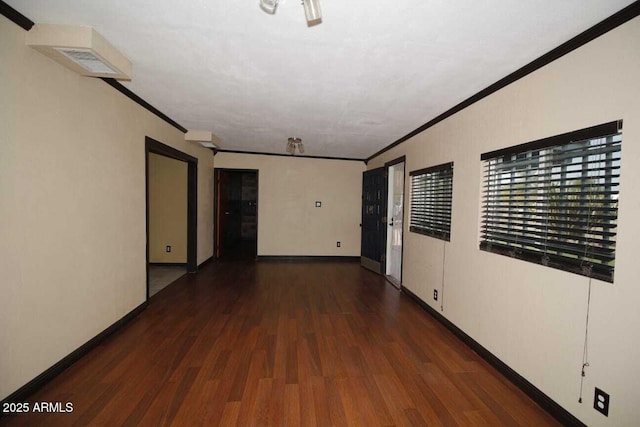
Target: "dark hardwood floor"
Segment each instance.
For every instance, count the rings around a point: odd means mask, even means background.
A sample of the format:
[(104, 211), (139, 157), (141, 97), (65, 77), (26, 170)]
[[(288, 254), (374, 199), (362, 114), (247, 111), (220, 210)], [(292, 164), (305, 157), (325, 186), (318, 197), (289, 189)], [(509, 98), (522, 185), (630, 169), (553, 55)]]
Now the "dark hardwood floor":
[(479, 425), (534, 426), (557, 425), (556, 421), (412, 301), (380, 277), (350, 262), (272, 262), (213, 262), (196, 275), (186, 275), (151, 298), (149, 307), (139, 316), (31, 397), (31, 402), (50, 401), (73, 402), (73, 413), (16, 415), (0, 418), (0, 424), (11, 426), (126, 425), (185, 425), (398, 426), (475, 426)]

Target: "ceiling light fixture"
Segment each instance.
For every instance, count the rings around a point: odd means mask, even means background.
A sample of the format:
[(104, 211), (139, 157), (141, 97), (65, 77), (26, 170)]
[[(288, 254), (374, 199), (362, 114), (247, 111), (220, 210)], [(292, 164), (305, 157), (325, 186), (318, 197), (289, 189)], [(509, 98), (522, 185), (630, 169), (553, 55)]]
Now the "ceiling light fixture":
[(303, 0), (302, 4), (303, 4), (305, 12), (307, 22), (308, 26), (311, 26), (319, 24), (322, 22), (322, 12), (321, 12), (319, 0)]
[[(320, 6), (319, 0), (302, 0), (302, 5), (303, 5), (308, 26), (313, 26), (322, 23), (322, 14)], [(274, 15), (281, 0), (260, 0), (260, 8), (267, 13)]]
[(275, 14), (277, 7), (279, 3), (279, 0), (260, 0), (260, 5), (261, 9), (267, 13), (271, 14)]
[(286, 149), (287, 153), (292, 154), (290, 155), (295, 155), (296, 149), (297, 149), (300, 154), (304, 154), (304, 146), (302, 142), (301, 138), (293, 137), (289, 137), (288, 140)]

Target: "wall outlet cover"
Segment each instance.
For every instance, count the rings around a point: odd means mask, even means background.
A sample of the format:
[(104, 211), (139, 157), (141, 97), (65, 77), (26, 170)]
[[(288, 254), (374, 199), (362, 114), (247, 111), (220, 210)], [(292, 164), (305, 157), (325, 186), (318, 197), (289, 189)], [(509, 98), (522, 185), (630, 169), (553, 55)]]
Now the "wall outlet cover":
[(168, 245), (166, 247), (166, 252), (169, 252), (167, 253), (171, 252), (171, 247), (172, 246)]
[(438, 299), (438, 290), (434, 289), (433, 294), (433, 299), (437, 301)]
[(337, 247), (341, 247), (341, 243), (339, 240), (336, 244)]
[(609, 402), (610, 398), (609, 394), (596, 387), (594, 395), (594, 408), (598, 411), (602, 413), (603, 415), (608, 416), (609, 406)]
[(315, 203), (315, 207), (321, 207), (322, 202), (320, 201), (316, 201)]

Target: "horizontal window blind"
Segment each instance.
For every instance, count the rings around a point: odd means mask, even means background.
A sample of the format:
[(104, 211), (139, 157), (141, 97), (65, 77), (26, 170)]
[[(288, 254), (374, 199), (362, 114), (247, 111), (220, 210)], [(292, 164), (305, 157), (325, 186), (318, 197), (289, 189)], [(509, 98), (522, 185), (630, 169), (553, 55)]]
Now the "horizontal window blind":
[[(531, 143), (528, 150), (526, 145), (518, 146), (520, 151), (504, 151), (492, 157), (484, 156), (483, 212), (480, 249), (504, 254), (612, 282), (614, 275), (621, 150), (621, 138), (616, 121), (599, 128), (590, 128), (592, 136), (581, 140), (572, 139), (571, 133), (563, 135), (564, 142), (557, 140), (545, 144)], [(583, 129), (575, 135), (585, 135)]]
[(450, 240), (452, 193), (453, 171), (453, 162), (444, 164), (425, 169), (410, 172), (411, 198), (410, 221), (410, 231), (435, 237), (445, 240)]

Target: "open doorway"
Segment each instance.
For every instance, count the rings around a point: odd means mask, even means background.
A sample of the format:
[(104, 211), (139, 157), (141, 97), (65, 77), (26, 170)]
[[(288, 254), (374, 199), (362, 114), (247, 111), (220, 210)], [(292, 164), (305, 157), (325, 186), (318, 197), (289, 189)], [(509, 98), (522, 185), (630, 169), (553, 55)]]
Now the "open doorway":
[(218, 259), (255, 259), (257, 255), (258, 195), (258, 170), (243, 170), (215, 168), (216, 205), (215, 212), (215, 254)]
[(404, 210), (404, 194), (405, 158), (401, 157), (385, 165), (387, 172), (387, 220), (386, 241), (385, 274), (389, 282), (399, 288), (401, 287), (402, 279), (403, 226)]
[(173, 148), (147, 137), (145, 142), (146, 160), (146, 241), (147, 273), (147, 299), (164, 287), (186, 273), (197, 271), (197, 159)]

